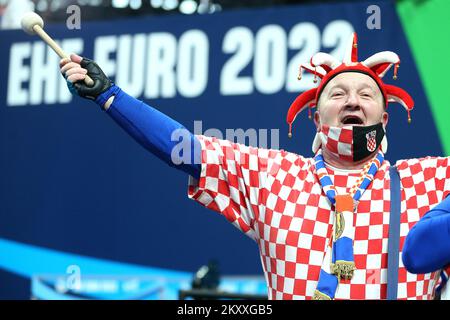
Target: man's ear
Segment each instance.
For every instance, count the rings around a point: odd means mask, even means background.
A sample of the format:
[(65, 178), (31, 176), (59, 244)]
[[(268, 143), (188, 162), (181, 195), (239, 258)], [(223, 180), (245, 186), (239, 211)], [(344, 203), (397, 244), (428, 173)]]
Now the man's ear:
[(319, 111), (315, 111), (314, 114), (314, 124), (315, 122), (317, 132), (321, 131), (320, 130), (321, 124), (320, 120), (320, 116)]
[(387, 112), (383, 112), (381, 121), (384, 127), (386, 127), (388, 123), (389, 118), (389, 114)]

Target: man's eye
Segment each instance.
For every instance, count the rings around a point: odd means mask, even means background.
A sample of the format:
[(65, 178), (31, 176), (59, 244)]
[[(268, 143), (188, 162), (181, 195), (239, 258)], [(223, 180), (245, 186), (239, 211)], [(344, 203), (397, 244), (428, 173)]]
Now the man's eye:
[(332, 94), (332, 97), (342, 96), (343, 94), (343, 92), (336, 92)]
[(361, 93), (361, 96), (370, 98), (371, 96), (372, 98), (372, 95), (368, 93)]

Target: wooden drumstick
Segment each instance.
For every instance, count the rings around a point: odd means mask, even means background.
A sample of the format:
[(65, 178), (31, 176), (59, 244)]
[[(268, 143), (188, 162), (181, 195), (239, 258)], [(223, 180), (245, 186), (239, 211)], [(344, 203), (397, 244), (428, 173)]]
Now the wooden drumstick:
[[(42, 18), (37, 14), (33, 12), (28, 12), (23, 16), (21, 21), (22, 29), (27, 33), (31, 35), (37, 34), (40, 38), (50, 46), (61, 59), (68, 58), (70, 61), (70, 58), (52, 38), (45, 32), (43, 28), (44, 26), (44, 22)], [(89, 86), (93, 86), (94, 82), (87, 74), (84, 80), (85, 84)]]

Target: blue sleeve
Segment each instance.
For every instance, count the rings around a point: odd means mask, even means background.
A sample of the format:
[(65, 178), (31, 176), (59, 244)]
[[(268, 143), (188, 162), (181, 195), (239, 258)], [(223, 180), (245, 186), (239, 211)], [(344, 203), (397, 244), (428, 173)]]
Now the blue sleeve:
[(200, 161), (201, 148), (199, 140), (191, 133), (179, 123), (157, 110), (127, 94), (114, 84), (111, 88), (102, 94), (96, 99), (96, 103), (102, 107), (111, 95), (115, 95), (114, 101), (106, 112), (129, 134), (146, 149), (165, 162), (170, 166), (174, 167), (198, 179), (200, 177), (201, 159)]
[(450, 263), (450, 197), (448, 197), (427, 213), (409, 232), (405, 240), (402, 257), (403, 263), (408, 271), (412, 273), (418, 273), (422, 274), (436, 271), (443, 268)]

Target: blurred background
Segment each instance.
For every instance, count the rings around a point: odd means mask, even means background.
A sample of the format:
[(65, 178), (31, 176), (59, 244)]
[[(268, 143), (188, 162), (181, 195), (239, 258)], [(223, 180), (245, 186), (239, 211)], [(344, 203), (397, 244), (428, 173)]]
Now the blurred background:
[[(320, 1), (268, 0), (235, 1), (229, 0), (81, 0), (77, 1), (51, 0), (0, 0), (0, 299), (181, 299), (198, 297), (200, 291), (230, 297), (266, 298), (266, 288), (257, 245), (217, 214), (207, 210), (187, 198), (187, 177), (162, 163), (130, 138), (93, 103), (71, 96), (58, 70), (58, 57), (39, 38), (25, 34), (20, 28), (21, 15), (33, 10), (44, 18), (46, 31), (67, 51), (95, 59), (107, 74), (128, 93), (161, 110), (198, 134), (208, 134), (208, 129), (217, 129), (225, 135), (227, 129), (242, 129), (257, 133), (258, 143), (270, 142), (267, 147), (280, 148), (310, 157), (314, 126), (306, 114), (299, 116), (294, 127), (294, 139), (288, 139), (285, 118), (288, 107), (298, 94), (313, 86), (312, 77), (306, 74), (301, 82), (297, 80), (298, 67), (318, 51), (329, 52), (341, 59), (344, 44), (353, 31), (358, 32), (360, 61), (379, 51), (390, 50), (399, 54), (402, 63), (396, 84), (409, 92), (417, 103), (408, 126), (406, 113), (400, 105), (390, 104), (389, 149), (387, 156), (391, 163), (404, 158), (450, 154), (450, 132), (448, 128), (450, 92), (446, 75), (450, 70), (444, 59), (450, 48), (448, 13), (450, 4), (448, 0)], [(389, 72), (384, 82), (395, 83)]]

